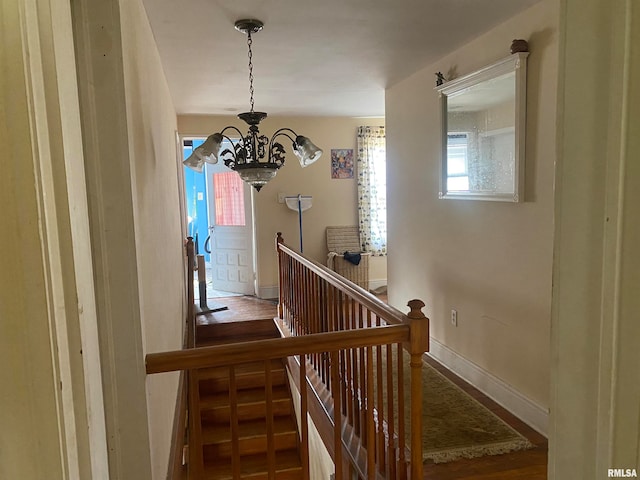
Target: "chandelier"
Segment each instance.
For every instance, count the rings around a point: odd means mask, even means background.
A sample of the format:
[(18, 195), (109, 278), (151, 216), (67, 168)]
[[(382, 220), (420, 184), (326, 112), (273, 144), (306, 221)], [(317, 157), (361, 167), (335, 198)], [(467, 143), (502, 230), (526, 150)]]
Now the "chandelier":
[[(293, 152), (298, 158), (302, 167), (306, 167), (320, 158), (322, 151), (306, 137), (296, 134), (291, 128), (280, 128), (269, 138), (259, 132), (258, 124), (267, 117), (267, 112), (254, 112), (254, 97), (252, 51), (252, 35), (263, 28), (263, 22), (253, 19), (246, 19), (235, 22), (235, 29), (247, 34), (249, 76), (250, 112), (239, 113), (238, 117), (250, 126), (245, 136), (239, 129), (233, 126), (227, 126), (221, 131), (208, 136), (204, 143), (195, 149), (183, 164), (201, 173), (205, 162), (215, 164), (221, 158), (225, 165), (238, 173), (242, 180), (251, 185), (258, 191), (270, 180), (274, 177), (285, 161), (285, 147), (277, 140), (286, 137), (292, 142)], [(224, 140), (230, 146), (221, 151)]]

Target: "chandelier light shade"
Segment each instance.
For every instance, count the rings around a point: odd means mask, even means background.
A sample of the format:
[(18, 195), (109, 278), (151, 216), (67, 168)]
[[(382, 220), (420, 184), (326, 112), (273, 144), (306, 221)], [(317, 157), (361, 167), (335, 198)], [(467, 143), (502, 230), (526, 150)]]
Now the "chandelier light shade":
[(306, 137), (302, 136), (297, 136), (293, 145), (294, 152), (298, 158), (302, 167), (309, 165), (319, 159), (323, 151)]
[(222, 137), (219, 133), (211, 135), (206, 139), (204, 143), (197, 147), (193, 152), (183, 163), (186, 166), (200, 173), (202, 172), (204, 163), (216, 164), (218, 161), (218, 153), (221, 147)]
[[(252, 59), (252, 35), (263, 28), (263, 23), (257, 19), (238, 20), (234, 27), (247, 35), (249, 65), (250, 101), (250, 111), (239, 114), (238, 117), (249, 125), (248, 133), (244, 134), (235, 126), (227, 126), (220, 132), (210, 135), (203, 144), (195, 149), (191, 156), (182, 163), (186, 166), (201, 173), (205, 162), (214, 163), (221, 159), (225, 165), (238, 173), (242, 180), (251, 185), (258, 191), (274, 177), (285, 161), (285, 148), (280, 141), (285, 138), (292, 142), (292, 149), (303, 168), (321, 158), (322, 152), (309, 138), (296, 134), (291, 128), (280, 128), (269, 138), (259, 132), (259, 123), (268, 116), (266, 112), (254, 112), (253, 64)], [(231, 146), (221, 151), (224, 140)]]

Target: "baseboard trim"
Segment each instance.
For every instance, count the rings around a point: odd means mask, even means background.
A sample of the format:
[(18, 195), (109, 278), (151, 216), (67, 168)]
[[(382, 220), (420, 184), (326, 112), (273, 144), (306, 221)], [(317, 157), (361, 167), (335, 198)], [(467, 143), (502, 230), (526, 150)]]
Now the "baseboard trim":
[(534, 402), (489, 372), (470, 361), (433, 338), (430, 338), (430, 350), (429, 355), (460, 377), (471, 384), (490, 398), (543, 435), (547, 437), (549, 415), (548, 410)]
[(370, 290), (374, 290), (376, 289), (387, 285), (387, 279), (377, 279), (375, 280), (370, 280), (369, 283), (369, 288)]
[(279, 289), (277, 285), (273, 286), (259, 287), (258, 292), (258, 297), (262, 299), (270, 299), (279, 298)]

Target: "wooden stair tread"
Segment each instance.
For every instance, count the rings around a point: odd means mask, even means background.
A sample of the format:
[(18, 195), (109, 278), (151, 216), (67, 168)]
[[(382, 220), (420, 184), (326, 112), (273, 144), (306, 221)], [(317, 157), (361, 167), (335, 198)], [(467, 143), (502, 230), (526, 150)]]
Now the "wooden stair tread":
[[(275, 457), (276, 478), (282, 479), (287, 478), (301, 478), (302, 471), (300, 459), (297, 449), (292, 449), (283, 451), (276, 451)], [(268, 460), (266, 454), (240, 456), (240, 472), (241, 478), (255, 480), (268, 478)], [(229, 480), (233, 478), (232, 467), (231, 462), (225, 463), (220, 462), (220, 459), (215, 459), (215, 463), (205, 460), (205, 478), (208, 480)]]
[[(196, 343), (198, 347), (206, 346), (223, 345), (227, 344), (245, 342), (271, 339), (280, 337), (277, 333), (256, 333), (250, 334), (237, 335), (220, 338), (199, 338)], [(201, 334), (200, 337), (204, 337)]]
[[(234, 455), (234, 448), (231, 438), (231, 433), (229, 427), (227, 427), (226, 433), (222, 431), (216, 432), (215, 444), (208, 442), (207, 439), (203, 439), (203, 457), (218, 462), (224, 459), (228, 459)], [(237, 447), (237, 452), (241, 456), (264, 454), (268, 451), (269, 443), (264, 426), (260, 435), (250, 431), (240, 432)], [(273, 445), (274, 451), (283, 451), (297, 448), (299, 440), (297, 429), (289, 427), (282, 427), (276, 431), (273, 437)]]
[[(202, 424), (202, 438), (203, 444), (214, 444), (227, 442), (231, 442), (231, 431), (229, 423), (207, 422)], [(238, 435), (240, 440), (249, 438), (262, 437), (267, 435), (266, 422), (264, 419), (253, 419), (255, 420), (242, 421), (238, 423)], [(297, 428), (291, 416), (287, 415), (285, 416), (278, 416), (274, 418), (274, 435), (279, 435), (293, 432), (297, 435)]]
[[(264, 418), (266, 414), (266, 406), (265, 402), (258, 402), (260, 403), (248, 404), (238, 406), (238, 417), (241, 421)], [(227, 420), (231, 414), (230, 406), (225, 407), (201, 410), (201, 419), (204, 421), (212, 421), (221, 422)], [(274, 401), (273, 406), (273, 412), (275, 416), (283, 416), (291, 413), (291, 404), (290, 399), (284, 400)]]
[(203, 320), (196, 326), (196, 344), (199, 346), (250, 341), (273, 338), (279, 337), (279, 332), (272, 318), (270, 319), (259, 319), (231, 322), (213, 323)]
[[(209, 368), (203, 368), (198, 370), (198, 378), (203, 379), (224, 378), (229, 376), (229, 367), (211, 367)], [(265, 364), (261, 361), (257, 361), (255, 362), (247, 363), (236, 366), (234, 369), (236, 376), (241, 375), (259, 373), (265, 373)], [(280, 371), (284, 371), (282, 360), (278, 359), (272, 359), (270, 363), (272, 372)]]
[[(229, 407), (229, 396), (228, 392), (217, 392), (209, 394), (202, 395), (200, 399), (200, 411), (204, 410)], [(252, 404), (265, 403), (266, 399), (264, 386), (259, 388), (255, 388), (240, 390), (237, 391), (237, 400), (238, 406)], [(288, 390), (285, 385), (277, 385), (272, 388), (274, 402), (285, 401), (290, 401)]]
[[(216, 378), (200, 379), (199, 384), (200, 396), (224, 392), (228, 393), (230, 385), (230, 381), (228, 377)], [(265, 376), (264, 372), (255, 372), (236, 375), (236, 387), (237, 391), (259, 388), (264, 389), (265, 383)], [(287, 380), (285, 370), (272, 371), (271, 379), (273, 387), (286, 385)]]

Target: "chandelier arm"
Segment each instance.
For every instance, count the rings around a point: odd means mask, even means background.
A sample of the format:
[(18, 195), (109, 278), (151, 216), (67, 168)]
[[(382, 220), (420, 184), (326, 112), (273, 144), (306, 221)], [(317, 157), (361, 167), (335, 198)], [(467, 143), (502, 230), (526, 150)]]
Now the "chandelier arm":
[(232, 130), (237, 133), (240, 140), (244, 145), (244, 136), (240, 130), (237, 127), (233, 126), (226, 126), (222, 131), (218, 132), (226, 139), (231, 143), (233, 143), (229, 137), (224, 134), (227, 130)]
[[(288, 137), (292, 142), (295, 142), (295, 138), (298, 136), (296, 132), (289, 128), (284, 127), (286, 128), (281, 128), (274, 133), (271, 138), (270, 143), (272, 143), (275, 138), (280, 135), (284, 135)], [(293, 136), (293, 137), (287, 133), (285, 132), (289, 132), (294, 135)]]
[[(279, 136), (285, 136), (291, 140), (295, 145), (295, 139), (296, 133), (289, 128), (281, 128), (274, 133), (271, 137), (269, 144), (269, 151), (268, 158), (271, 159), (273, 158), (273, 150), (276, 138)], [(294, 136), (293, 138), (288, 132), (291, 132)], [(278, 148), (281, 148), (280, 144)]]
[[(237, 157), (235, 147), (232, 139), (228, 136), (223, 133), (230, 129), (235, 131), (239, 134), (239, 138), (243, 149), (244, 147), (244, 142), (242, 137), (242, 133), (235, 127), (231, 126), (227, 126), (219, 133), (223, 139), (227, 140), (232, 147), (232, 149), (228, 149), (224, 152), (231, 154), (232, 158), (231, 162), (235, 165), (237, 162)], [(226, 165), (229, 166), (227, 163), (228, 161), (223, 158), (222, 159)]]
[[(295, 145), (295, 138), (298, 135), (292, 129), (284, 127), (286, 128), (281, 128), (274, 133), (271, 138), (269, 142), (269, 158), (271, 158), (272, 154), (273, 145), (275, 140), (278, 136), (283, 135), (289, 138)], [(293, 133), (293, 137), (288, 133), (289, 131), (292, 135)]]

